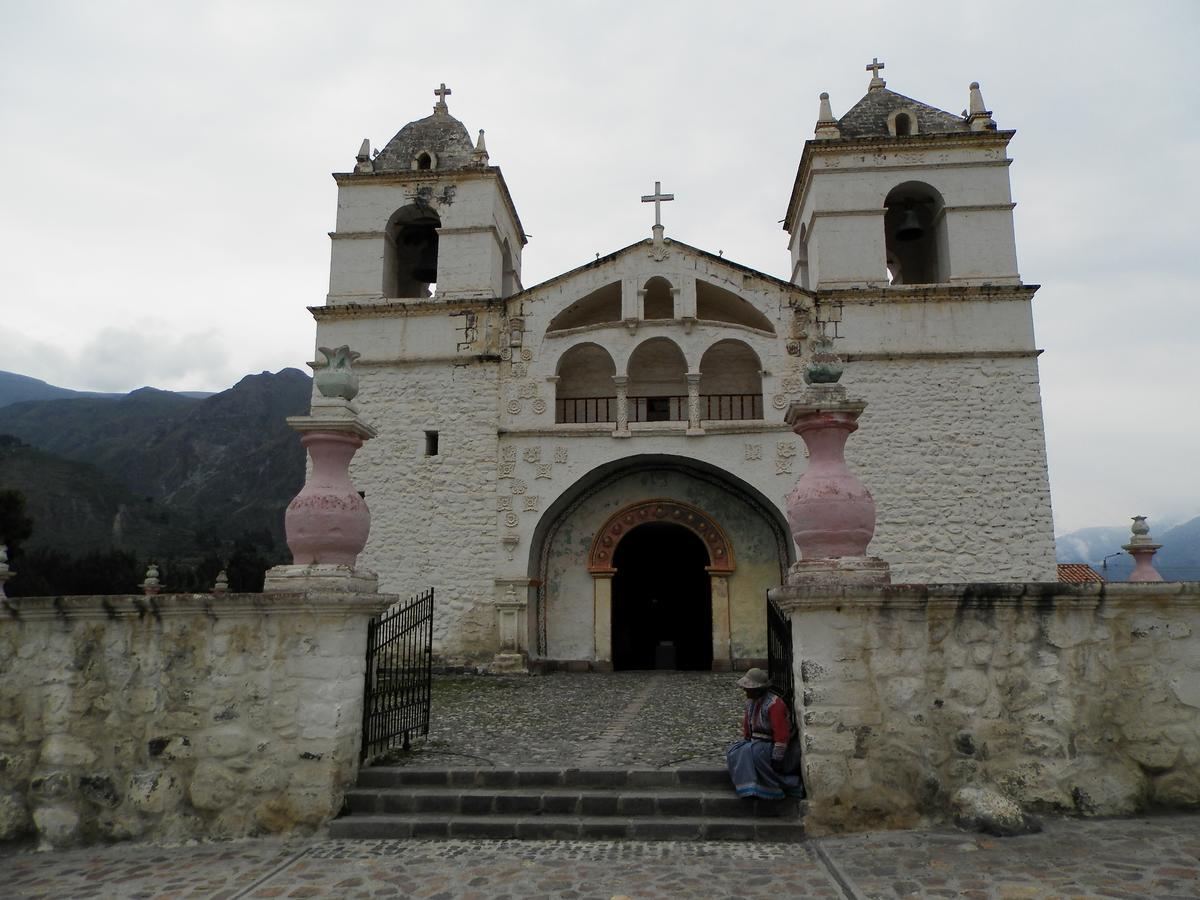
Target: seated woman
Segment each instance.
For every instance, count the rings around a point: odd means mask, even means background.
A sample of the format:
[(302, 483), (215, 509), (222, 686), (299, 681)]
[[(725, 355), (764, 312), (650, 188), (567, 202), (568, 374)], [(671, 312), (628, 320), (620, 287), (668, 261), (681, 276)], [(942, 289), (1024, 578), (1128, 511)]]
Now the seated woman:
[(729, 771), (737, 794), (747, 798), (756, 797), (766, 799), (803, 798), (804, 789), (799, 777), (800, 747), (798, 736), (792, 727), (787, 701), (770, 690), (771, 681), (766, 671), (759, 668), (752, 668), (736, 683), (746, 691), (746, 707), (743, 723), (743, 739), (731, 745), (726, 754)]

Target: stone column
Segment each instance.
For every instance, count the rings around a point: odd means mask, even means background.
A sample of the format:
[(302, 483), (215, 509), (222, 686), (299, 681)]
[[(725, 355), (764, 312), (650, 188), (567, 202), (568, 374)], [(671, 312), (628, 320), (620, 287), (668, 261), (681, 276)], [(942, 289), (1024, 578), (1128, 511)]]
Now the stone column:
[(731, 671), (733, 663), (731, 644), (731, 629), (729, 587), (727, 575), (710, 574), (712, 618), (712, 639), (713, 671)]
[[(528, 579), (519, 582), (509, 582), (504, 593), (495, 601), (499, 648), (489, 667), (493, 674), (528, 674), (527, 637)], [(502, 584), (497, 583), (498, 590)]]
[(688, 395), (687, 399), (688, 411), (688, 427), (686, 433), (690, 435), (701, 435), (705, 433), (701, 427), (699, 388), (702, 375), (698, 372), (686, 374), (687, 388)]
[(613, 376), (612, 380), (615, 386), (616, 394), (616, 426), (613, 436), (624, 437), (630, 437), (627, 398), (628, 376)]
[(594, 604), (594, 666), (597, 671), (611, 671), (613, 667), (612, 656), (612, 581), (615, 572), (593, 572)]

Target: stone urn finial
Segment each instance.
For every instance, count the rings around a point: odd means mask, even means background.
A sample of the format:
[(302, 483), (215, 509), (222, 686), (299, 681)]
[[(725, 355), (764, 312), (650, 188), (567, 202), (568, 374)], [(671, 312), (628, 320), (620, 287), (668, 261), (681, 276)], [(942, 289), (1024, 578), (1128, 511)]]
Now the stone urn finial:
[(227, 574), (225, 569), (221, 569), (216, 578), (212, 591), (215, 594), (223, 594), (228, 592), (229, 587)]
[(348, 401), (352, 400), (357, 396), (359, 388), (358, 376), (352, 371), (352, 362), (360, 358), (361, 354), (350, 349), (347, 344), (334, 349), (319, 346), (318, 351), (327, 358), (324, 367), (316, 370), (314, 374), (314, 383), (322, 396), (333, 399), (338, 398)]
[(1128, 578), (1128, 582), (1160, 582), (1164, 580), (1153, 566), (1152, 558), (1162, 545), (1154, 542), (1146, 522), (1147, 516), (1132, 516), (1131, 540), (1121, 547), (1135, 559), (1135, 568)]
[(154, 563), (148, 565), (145, 573), (144, 580), (139, 586), (142, 590), (144, 595), (149, 596), (157, 595), (161, 590), (162, 586), (159, 579), (159, 569)]

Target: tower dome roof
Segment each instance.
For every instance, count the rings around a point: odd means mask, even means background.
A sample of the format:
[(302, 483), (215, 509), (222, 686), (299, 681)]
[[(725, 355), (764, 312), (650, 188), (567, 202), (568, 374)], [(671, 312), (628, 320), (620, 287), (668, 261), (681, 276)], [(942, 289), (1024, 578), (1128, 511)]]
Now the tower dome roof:
[(477, 149), (465, 127), (459, 120), (450, 115), (445, 97), (452, 92), (443, 84), (434, 93), (438, 98), (432, 115), (407, 124), (391, 139), (375, 159), (373, 167), (374, 172), (403, 171), (414, 169), (449, 169), (462, 168), (479, 163)]
[[(416, 168), (450, 169), (471, 166), (474, 146), (468, 131), (462, 123), (447, 112), (435, 111), (432, 115), (407, 124), (390, 140), (374, 161), (374, 171), (405, 171)], [(416, 162), (422, 153), (429, 153), (431, 162), (430, 166), (417, 166)]]

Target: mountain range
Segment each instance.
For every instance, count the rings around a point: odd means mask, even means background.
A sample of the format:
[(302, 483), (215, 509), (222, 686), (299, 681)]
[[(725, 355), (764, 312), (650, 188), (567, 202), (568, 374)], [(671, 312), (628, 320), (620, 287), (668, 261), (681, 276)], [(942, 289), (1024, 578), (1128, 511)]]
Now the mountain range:
[(270, 535), (264, 542), (283, 548), (283, 510), (303, 484), (306, 458), (296, 433), (287, 426), (285, 417), (308, 413), (312, 378), (297, 369), (248, 376), (229, 389), (215, 394), (178, 393), (145, 387), (126, 394), (93, 394), (71, 391), (11, 373), (0, 373), (0, 437), (0, 473), (0, 490), (16, 489), (26, 497), (26, 511), (35, 523), (27, 548), (52, 548), (77, 555), (123, 549), (144, 557), (199, 557), (244, 534)]
[[(122, 395), (73, 391), (14, 373), (0, 372), (0, 490), (15, 489), (23, 494), (35, 530), (25, 546), (81, 555), (116, 550), (130, 551), (143, 559), (169, 557), (195, 560), (244, 535), (257, 535), (283, 559), (283, 511), (304, 483), (305, 454), (285, 417), (308, 413), (312, 379), (296, 368), (247, 376), (228, 390), (213, 394), (169, 392), (146, 387)], [(1086, 562), (1111, 581), (1126, 580), (1134, 564), (1120, 548), (1131, 537), (1127, 526), (1098, 526), (1073, 531), (1055, 539), (1058, 562)], [(1154, 561), (1167, 580), (1200, 580), (1200, 521), (1199, 517), (1153, 535), (1163, 546)]]

